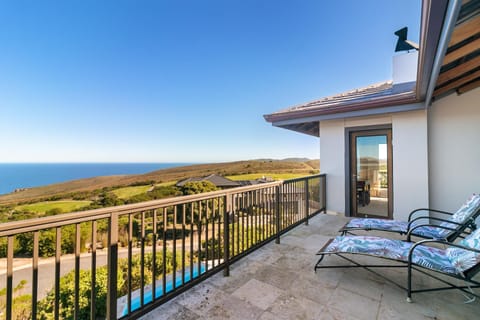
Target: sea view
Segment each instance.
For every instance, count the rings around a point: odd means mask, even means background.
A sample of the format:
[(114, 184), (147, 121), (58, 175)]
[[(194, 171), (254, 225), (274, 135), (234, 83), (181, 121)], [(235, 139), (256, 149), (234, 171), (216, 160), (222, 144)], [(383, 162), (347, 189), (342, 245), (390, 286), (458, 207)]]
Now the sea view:
[(188, 165), (192, 163), (2, 163), (0, 166), (0, 194), (6, 194), (14, 191), (15, 189), (35, 187), (72, 180), (100, 176), (134, 174), (140, 174), (167, 168)]

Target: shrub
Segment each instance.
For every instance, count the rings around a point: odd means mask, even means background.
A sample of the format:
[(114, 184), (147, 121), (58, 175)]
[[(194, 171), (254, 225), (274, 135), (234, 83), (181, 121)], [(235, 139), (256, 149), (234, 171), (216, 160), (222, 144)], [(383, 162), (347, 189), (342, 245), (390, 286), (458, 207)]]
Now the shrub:
[[(60, 319), (73, 319), (74, 313), (75, 285), (74, 286), (75, 272), (71, 271), (60, 279)], [(80, 319), (90, 319), (91, 292), (92, 288), (91, 283), (91, 270), (80, 270), (79, 307), (78, 314)], [(96, 281), (95, 285), (96, 301), (96, 318), (105, 318), (106, 314), (107, 285), (108, 281), (108, 272), (106, 266), (96, 268)], [(55, 296), (55, 290), (51, 289), (45, 298), (38, 302), (38, 319), (47, 320), (53, 319)], [(128, 294), (128, 259), (121, 259), (118, 261), (117, 278), (117, 293), (118, 297)], [(131, 271), (132, 283), (132, 290), (136, 290), (142, 287), (140, 273), (141, 275), (141, 260), (139, 255), (132, 256), (132, 267)], [(145, 272), (144, 275), (144, 285), (147, 285), (153, 281), (152, 274), (149, 270), (153, 270), (153, 258), (152, 254), (145, 254), (143, 263)], [(163, 273), (163, 257), (162, 253), (157, 253), (155, 263), (156, 267), (156, 271), (155, 279), (159, 279)], [(166, 257), (166, 273), (171, 273), (173, 270), (173, 253), (167, 250)], [(181, 255), (177, 253), (176, 264), (180, 266), (181, 260)]]

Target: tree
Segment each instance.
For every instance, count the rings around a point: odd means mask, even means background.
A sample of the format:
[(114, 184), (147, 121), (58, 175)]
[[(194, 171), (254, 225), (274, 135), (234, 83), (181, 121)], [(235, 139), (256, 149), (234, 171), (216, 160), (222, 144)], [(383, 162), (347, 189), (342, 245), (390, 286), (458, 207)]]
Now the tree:
[[(74, 282), (75, 272), (71, 271), (64, 276), (60, 278), (60, 318), (65, 319), (73, 319), (74, 309), (75, 289)], [(91, 282), (91, 270), (79, 270), (80, 280), (80, 286), (78, 294), (79, 298), (79, 310), (77, 310), (80, 319), (88, 319), (90, 310), (90, 299), (92, 287)], [(104, 266), (96, 269), (96, 281), (95, 285), (96, 301), (96, 317), (100, 318), (104, 318), (106, 314), (106, 308), (107, 286), (108, 273), (107, 268)], [(48, 320), (53, 319), (55, 300), (55, 290), (51, 289), (45, 298), (38, 302), (38, 314), (37, 318), (44, 320)], [(123, 283), (122, 274), (119, 273), (117, 279), (118, 284)]]
[[(21, 293), (25, 286), (27, 282), (26, 280), (21, 280), (16, 287), (13, 288), (13, 305), (12, 307), (13, 319), (31, 319), (31, 301), (32, 297), (28, 294), (21, 294)], [(6, 288), (3, 288), (0, 292), (0, 310), (5, 310), (6, 306)], [(5, 314), (0, 314), (0, 319), (4, 319)]]
[[(213, 208), (217, 206), (217, 200), (209, 202), (209, 201), (204, 200), (191, 206), (186, 210), (192, 210), (191, 214), (187, 214), (187, 222), (195, 224), (198, 232), (202, 232), (204, 226), (207, 222), (207, 209), (211, 212), (213, 212)], [(208, 181), (199, 181), (195, 182), (186, 182), (182, 188), (182, 193), (185, 195), (190, 195), (208, 192), (218, 190), (218, 188), (212, 183)]]
[(189, 195), (203, 193), (218, 190), (218, 188), (212, 183), (208, 181), (198, 181), (196, 182), (189, 182), (185, 183), (183, 187), (181, 189), (183, 194), (185, 195)]

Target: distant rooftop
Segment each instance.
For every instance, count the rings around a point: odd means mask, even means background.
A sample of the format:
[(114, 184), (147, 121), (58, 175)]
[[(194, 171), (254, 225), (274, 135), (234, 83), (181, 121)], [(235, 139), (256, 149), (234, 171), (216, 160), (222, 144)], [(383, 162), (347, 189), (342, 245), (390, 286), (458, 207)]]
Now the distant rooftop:
[(191, 182), (209, 181), (217, 187), (222, 188), (228, 188), (242, 186), (238, 182), (228, 179), (216, 174), (211, 174), (211, 175), (203, 177), (194, 177), (179, 181), (176, 185), (178, 187), (183, 187), (186, 183)]
[(211, 175), (203, 177), (196, 177), (188, 178), (180, 181), (175, 185), (178, 187), (183, 187), (186, 183), (191, 182), (209, 181), (217, 187), (220, 188), (229, 188), (243, 186), (254, 185), (262, 183), (272, 182), (274, 180), (269, 177), (264, 177), (254, 180), (242, 180), (234, 181), (219, 175), (215, 174), (211, 174)]

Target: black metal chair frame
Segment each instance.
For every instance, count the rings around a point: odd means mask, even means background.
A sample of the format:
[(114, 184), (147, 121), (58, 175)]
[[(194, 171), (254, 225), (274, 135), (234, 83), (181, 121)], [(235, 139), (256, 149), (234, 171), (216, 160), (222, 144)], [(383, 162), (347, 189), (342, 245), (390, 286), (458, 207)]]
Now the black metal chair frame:
[[(429, 226), (441, 229), (450, 230), (450, 234), (445, 237), (445, 241), (451, 242), (459, 237), (461, 238), (471, 233), (466, 229), (474, 230), (477, 228), (475, 220), (480, 214), (480, 208), (468, 219), (463, 223), (458, 223), (444, 218), (425, 216), (414, 217), (417, 213), (425, 211), (443, 214), (452, 216), (454, 213), (440, 210), (424, 208), (420, 208), (412, 211), (409, 215), (408, 220), (408, 224), (406, 232), (402, 232), (394, 230), (389, 230), (378, 228), (354, 227), (353, 228), (347, 227), (348, 223), (340, 229), (341, 235), (355, 235), (351, 230), (360, 230), (369, 231), (373, 230), (398, 233), (402, 235), (406, 234), (406, 240), (410, 242), (412, 236), (423, 238), (427, 238), (419, 234), (415, 234), (414, 230), (422, 227)], [(444, 227), (437, 224), (427, 223), (414, 225), (412, 224), (421, 220), (425, 220), (441, 222), (447, 222), (453, 225), (457, 225), (457, 228)]]
[[(409, 251), (408, 257), (408, 261), (404, 261), (371, 254), (343, 252), (326, 252), (322, 251), (335, 239), (330, 239), (317, 254), (321, 256), (314, 268), (315, 274), (317, 269), (332, 268), (356, 268), (360, 267), (382, 278), (407, 292), (407, 302), (412, 302), (412, 293), (440, 291), (456, 289), (460, 290), (470, 295), (480, 298), (480, 294), (475, 293), (466, 289), (480, 288), (480, 283), (472, 279), (480, 270), (480, 263), (462, 273), (462, 275), (447, 273), (434, 269), (430, 269), (412, 262), (413, 254), (416, 247), (422, 245), (429, 243), (437, 243), (453, 247), (457, 247), (474, 252), (480, 253), (480, 250), (467, 247), (441, 240), (423, 240), (413, 244)], [(413, 270), (417, 271), (447, 285), (446, 287), (439, 287), (424, 289), (412, 289), (412, 274)], [(372, 268), (407, 268), (407, 286), (404, 286), (371, 269)], [(363, 265), (344, 255), (360, 255), (373, 257), (401, 263), (397, 265), (389, 265), (375, 264)], [(354, 265), (319, 265), (326, 255), (335, 255), (348, 261)], [(448, 276), (469, 283), (469, 285), (459, 286), (438, 277), (436, 273)]]

